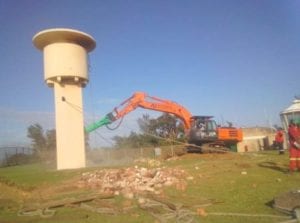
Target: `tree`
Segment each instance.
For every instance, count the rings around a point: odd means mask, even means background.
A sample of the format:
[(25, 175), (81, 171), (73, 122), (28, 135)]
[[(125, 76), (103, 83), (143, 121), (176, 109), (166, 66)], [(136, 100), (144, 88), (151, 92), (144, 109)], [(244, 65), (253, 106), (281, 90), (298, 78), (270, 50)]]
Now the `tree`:
[(149, 115), (145, 115), (140, 119), (138, 121), (139, 126), (144, 135), (156, 136), (161, 137), (167, 139), (171, 139), (173, 140), (181, 138), (184, 136), (184, 128), (182, 123), (178, 118), (173, 115), (167, 113), (163, 113), (162, 115), (155, 119), (150, 119)]
[[(56, 130), (54, 129), (44, 131), (42, 126), (40, 124), (36, 123), (37, 124), (30, 125), (27, 130), (27, 137), (31, 139), (32, 142), (33, 154), (42, 160), (53, 160), (55, 159), (56, 147)], [(87, 133), (85, 131), (85, 149), (88, 150), (89, 146), (89, 138)]]
[(176, 141), (185, 141), (184, 132), (184, 128), (182, 122), (178, 118), (173, 115), (167, 113), (163, 113), (162, 115), (157, 118), (150, 118), (149, 114), (144, 114), (142, 117), (138, 119), (138, 123), (141, 133), (131, 132), (129, 136), (122, 137), (120, 136), (116, 136), (112, 139), (115, 141), (115, 147), (119, 148), (123, 147), (128, 148), (139, 148), (145, 146), (154, 146), (170, 144), (176, 144)]
[(44, 131), (41, 125), (37, 123), (33, 125), (30, 125), (27, 130), (27, 137), (31, 139), (32, 142), (33, 152), (36, 155), (40, 154), (39, 153), (47, 148), (47, 142), (46, 138), (44, 135)]
[(46, 133), (46, 149), (49, 150), (55, 150), (56, 148), (56, 130), (54, 129), (50, 130), (47, 130)]
[(56, 143), (56, 133), (55, 129), (44, 131), (43, 127), (39, 124), (37, 123), (29, 126), (27, 130), (27, 137), (31, 139), (31, 143), (33, 151), (33, 154), (40, 158), (45, 157), (43, 156), (47, 157), (49, 154), (49, 152), (54, 154), (55, 153)]
[(115, 146), (118, 148), (122, 147), (129, 148), (138, 148), (140, 145), (140, 135), (132, 131), (129, 136), (126, 137), (116, 136), (112, 139), (115, 141)]

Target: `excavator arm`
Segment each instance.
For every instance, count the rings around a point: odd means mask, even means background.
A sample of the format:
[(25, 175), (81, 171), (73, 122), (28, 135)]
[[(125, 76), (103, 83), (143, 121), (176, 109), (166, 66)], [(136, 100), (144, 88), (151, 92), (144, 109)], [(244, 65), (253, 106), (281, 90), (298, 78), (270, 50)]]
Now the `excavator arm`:
[(172, 101), (150, 96), (143, 92), (135, 92), (131, 97), (127, 99), (123, 102), (111, 112), (107, 114), (104, 118), (86, 127), (86, 132), (91, 132), (104, 125), (107, 125), (125, 116), (132, 111), (140, 107), (146, 109), (169, 113), (174, 115), (182, 120), (185, 129), (190, 129), (192, 120), (191, 118), (192, 116), (188, 110), (182, 106)]
[(89, 133), (100, 127), (106, 125), (106, 126), (120, 119), (120, 120), (129, 113), (140, 107), (141, 108), (163, 112), (175, 115), (177, 117), (181, 120), (188, 136), (188, 143), (196, 146), (191, 146), (187, 149), (192, 151), (195, 147), (198, 152), (199, 150), (199, 146), (207, 145), (210, 147), (217, 147), (224, 146), (234, 150), (238, 142), (242, 141), (243, 137), (242, 129), (238, 129), (231, 126), (225, 127), (217, 126), (215, 121), (212, 119), (212, 116), (192, 116), (188, 110), (182, 106), (172, 101), (150, 96), (143, 92), (137, 92), (127, 99), (118, 106), (114, 108), (112, 112), (108, 113), (105, 117), (86, 127), (85, 131)]

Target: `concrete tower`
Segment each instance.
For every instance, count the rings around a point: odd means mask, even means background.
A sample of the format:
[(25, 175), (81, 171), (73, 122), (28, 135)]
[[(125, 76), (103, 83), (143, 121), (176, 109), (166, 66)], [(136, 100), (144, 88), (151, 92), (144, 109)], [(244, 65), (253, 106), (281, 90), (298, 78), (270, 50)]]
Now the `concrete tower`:
[(33, 38), (33, 42), (36, 47), (43, 51), (44, 61), (44, 77), (45, 81), (49, 87), (54, 88), (56, 118), (57, 162), (57, 169), (69, 169), (85, 167), (85, 149), (83, 115), (82, 88), (88, 83), (88, 57), (87, 53), (93, 50), (96, 46), (96, 42), (90, 35), (76, 30), (68, 29), (49, 29), (37, 33)]

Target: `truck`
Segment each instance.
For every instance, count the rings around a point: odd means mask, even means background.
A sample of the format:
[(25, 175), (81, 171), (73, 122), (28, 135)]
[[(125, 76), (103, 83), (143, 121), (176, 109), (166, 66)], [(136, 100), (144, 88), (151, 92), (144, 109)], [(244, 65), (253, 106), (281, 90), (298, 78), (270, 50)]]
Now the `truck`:
[(243, 133), (241, 128), (236, 128), (231, 125), (227, 126), (219, 126), (213, 118), (213, 116), (205, 116), (193, 115), (183, 106), (173, 101), (152, 96), (150, 96), (144, 92), (135, 92), (132, 96), (128, 98), (101, 119), (89, 125), (85, 129), (87, 133), (89, 133), (103, 126), (106, 126), (120, 119), (124, 118), (124, 116), (138, 108), (142, 108), (172, 114), (181, 120), (188, 140), (187, 149), (188, 152), (200, 152), (213, 151), (219, 148), (223, 149), (225, 148), (236, 152), (237, 143), (243, 140)]

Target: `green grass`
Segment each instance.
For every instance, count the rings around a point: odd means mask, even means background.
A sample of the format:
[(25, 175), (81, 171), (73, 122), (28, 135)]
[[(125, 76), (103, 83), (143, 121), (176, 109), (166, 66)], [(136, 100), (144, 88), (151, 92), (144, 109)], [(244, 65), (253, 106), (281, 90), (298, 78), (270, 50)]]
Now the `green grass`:
[[(197, 206), (210, 203), (210, 205), (203, 207), (208, 216), (204, 217), (196, 216), (195, 222), (249, 223), (254, 222), (280, 222), (285, 219), (275, 219), (263, 217), (227, 216), (228, 213), (238, 213), (258, 215), (283, 215), (268, 205), (276, 195), (300, 187), (300, 173), (289, 175), (285, 173), (288, 167), (288, 154), (279, 155), (274, 151), (265, 152), (242, 154), (231, 154), (227, 155), (217, 154), (200, 155), (196, 154), (189, 154), (177, 160), (163, 161), (161, 165), (173, 168), (177, 167), (183, 169), (195, 179), (187, 181), (188, 185), (186, 190), (180, 191), (173, 187), (165, 188), (165, 199), (176, 203), (180, 203), (190, 210), (195, 211)], [(97, 169), (98, 168), (62, 171), (57, 171), (38, 164), (22, 166), (0, 168), (0, 216), (1, 222), (75, 222), (155, 222), (154, 218), (148, 213), (136, 207), (127, 214), (109, 215), (103, 215), (73, 207), (57, 208), (54, 216), (50, 218), (42, 218), (38, 216), (30, 217), (18, 217), (17, 212), (21, 204), (31, 199), (36, 200), (35, 194), (44, 190), (52, 192), (44, 195), (51, 199), (67, 196), (66, 194), (77, 195), (93, 192), (85, 190), (76, 190), (69, 185), (66, 190), (53, 190), (79, 176), (83, 172)], [(121, 205), (125, 198), (117, 197), (113, 200), (115, 205)], [(222, 216), (214, 216), (216, 212), (225, 214)], [(131, 201), (135, 205), (135, 201)]]
[(79, 171), (70, 170), (66, 171), (56, 171), (45, 166), (40, 164), (32, 164), (30, 165), (14, 166), (12, 167), (0, 168), (0, 182), (5, 183), (5, 184), (18, 187), (19, 189), (28, 190), (32, 190), (44, 184), (51, 185), (58, 183), (61, 181), (69, 179), (74, 176), (74, 174), (78, 173)]

